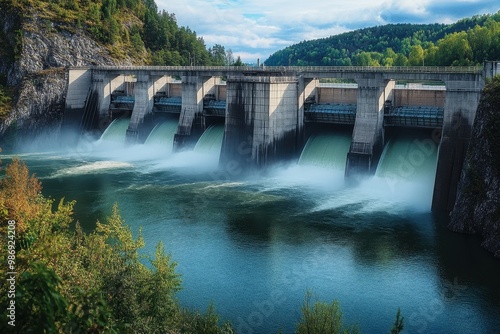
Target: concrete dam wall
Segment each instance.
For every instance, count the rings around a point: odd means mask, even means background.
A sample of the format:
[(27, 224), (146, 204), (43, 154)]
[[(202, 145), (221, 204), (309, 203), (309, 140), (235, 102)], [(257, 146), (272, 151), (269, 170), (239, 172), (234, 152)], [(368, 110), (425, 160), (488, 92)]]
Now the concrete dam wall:
[[(325, 68), (181, 67), (113, 67), (75, 68), (69, 70), (69, 87), (66, 102), (66, 112), (75, 115), (81, 114), (80, 126), (102, 132), (107, 125), (117, 118), (128, 118), (126, 141), (134, 143), (143, 143), (155, 127), (167, 119), (177, 124), (172, 145), (173, 150), (177, 151), (192, 147), (205, 130), (215, 125), (223, 128), (220, 161), (221, 169), (229, 165), (244, 168), (262, 168), (282, 160), (297, 159), (302, 151), (307, 140), (305, 129), (314, 132), (317, 127), (342, 126), (349, 128), (351, 140), (345, 161), (345, 174), (347, 178), (375, 174), (384, 147), (395, 129), (425, 129), (429, 139), (439, 146), (432, 206), (433, 210), (450, 211), (455, 200), (456, 189), (480, 94), (485, 78), (494, 66), (488, 63), (484, 68), (377, 68), (349, 67)], [(352, 84), (319, 84), (323, 78), (350, 79)], [(396, 85), (398, 80), (424, 82), (419, 84)]]

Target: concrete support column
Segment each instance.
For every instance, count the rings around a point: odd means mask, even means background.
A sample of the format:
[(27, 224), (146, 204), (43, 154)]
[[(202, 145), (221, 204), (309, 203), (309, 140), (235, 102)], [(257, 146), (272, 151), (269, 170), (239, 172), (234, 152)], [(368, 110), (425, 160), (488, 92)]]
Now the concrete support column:
[(221, 85), (217, 85), (216, 94), (216, 100), (227, 100), (227, 86), (225, 85), (219, 84)]
[(500, 61), (486, 61), (484, 64), (484, 70), (483, 77), (486, 78), (492, 78), (495, 76), (500, 74)]
[(174, 150), (177, 151), (189, 145), (191, 135), (198, 135), (204, 130), (204, 126), (202, 117), (203, 113), (203, 97), (207, 94), (215, 94), (215, 78), (211, 77), (203, 77), (194, 73), (193, 75), (186, 75), (182, 76), (182, 105), (177, 132), (174, 138)]
[(478, 78), (474, 81), (462, 81), (458, 78), (455, 80), (451, 79), (445, 81), (446, 90), (443, 125), (439, 150), (435, 184), (432, 205), (432, 210), (437, 211), (444, 211), (448, 212), (452, 210), (455, 202), (457, 189), (468, 144), (476, 112), (479, 102), (483, 82)]
[(137, 142), (138, 134), (138, 127), (139, 125), (147, 114), (152, 112), (153, 104), (153, 98), (155, 93), (154, 88), (154, 79), (146, 72), (141, 71), (137, 75), (137, 80), (134, 89), (134, 94), (135, 102), (126, 136), (127, 142)]
[(111, 99), (111, 94), (117, 89), (125, 89), (125, 76), (116, 73), (105, 71), (94, 71), (92, 80), (93, 82), (93, 88), (97, 96), (97, 102), (98, 124), (99, 131), (104, 131), (111, 121), (110, 107)]
[(245, 169), (252, 166), (266, 166), (272, 161), (288, 157), (296, 153), (297, 147), (297, 132), (302, 126), (298, 120), (298, 104), (297, 79), (286, 77), (239, 77), (227, 79), (227, 105), (225, 131), (220, 162), (222, 166), (230, 165)]
[(90, 69), (70, 69), (68, 75), (68, 88), (65, 103), (66, 101), (66, 110), (83, 109), (90, 89), (91, 88), (92, 72)]
[(171, 81), (171, 77), (167, 76), (163, 76), (158, 78), (153, 82), (154, 85), (153, 90), (154, 88), (154, 92), (155, 96), (158, 92), (163, 91), (161, 92), (166, 92), (166, 93), (168, 97), (168, 92), (169, 84)]
[[(76, 144), (79, 138), (80, 131), (85, 129), (88, 124), (89, 127), (93, 126), (97, 103), (97, 99), (92, 98), (92, 71), (89, 69), (69, 69), (68, 78), (68, 87), (65, 102), (65, 109), (61, 125), (60, 136), (69, 145), (71, 143)], [(86, 104), (89, 110), (86, 113)], [(93, 105), (91, 101), (95, 103)]]
[(111, 100), (111, 94), (114, 90), (116, 86), (119, 86), (118, 82), (122, 82), (118, 79), (122, 76), (102, 71), (97, 71), (93, 73), (93, 77), (92, 79), (94, 88), (97, 92), (98, 96), (98, 103), (99, 119), (104, 119), (109, 117), (109, 108)]
[(298, 77), (298, 100), (297, 129), (297, 147), (303, 147), (305, 140), (304, 121), (305, 103), (307, 99), (313, 97), (317, 103), (318, 102), (319, 80), (317, 79), (307, 79), (302, 77)]
[(298, 100), (299, 118), (301, 118), (303, 124), (303, 119), (305, 102), (308, 98), (314, 96), (317, 103), (318, 99), (319, 79), (307, 79), (300, 77), (298, 81)]
[(384, 144), (383, 128), (384, 104), (385, 100), (392, 100), (393, 91), (395, 87), (395, 81), (385, 79), (379, 74), (373, 74), (368, 78), (357, 79), (358, 86), (356, 118), (353, 133), (351, 146), (347, 157), (346, 176), (348, 177), (360, 174), (369, 174), (374, 172)]

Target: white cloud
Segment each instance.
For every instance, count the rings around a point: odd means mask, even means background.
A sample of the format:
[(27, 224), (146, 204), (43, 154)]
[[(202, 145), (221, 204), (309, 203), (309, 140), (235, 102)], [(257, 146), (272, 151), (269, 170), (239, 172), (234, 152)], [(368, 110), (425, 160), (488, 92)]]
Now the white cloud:
[[(157, 0), (158, 7), (176, 15), (179, 26), (188, 26), (204, 39), (208, 47), (216, 44), (220, 44), (233, 51), (236, 56), (240, 55), (244, 61), (253, 62), (258, 58), (264, 60), (273, 52), (300, 41), (326, 37), (357, 28), (395, 22), (416, 22), (423, 23), (444, 22), (449, 23), (461, 18), (483, 13), (486, 6), (495, 7), (496, 0), (384, 0), (380, 1), (366, 0), (335, 0), (331, 1), (311, 0), (256, 0), (252, 1), (234, 0)], [(464, 7), (463, 15), (457, 5)], [(471, 12), (471, 7), (477, 8), (478, 12)]]
[(390, 1), (390, 6), (396, 10), (396, 11), (400, 11), (406, 13), (417, 15), (420, 15), (427, 14), (427, 9), (426, 11), (427, 5), (432, 1), (428, 0), (393, 0), (394, 1)]

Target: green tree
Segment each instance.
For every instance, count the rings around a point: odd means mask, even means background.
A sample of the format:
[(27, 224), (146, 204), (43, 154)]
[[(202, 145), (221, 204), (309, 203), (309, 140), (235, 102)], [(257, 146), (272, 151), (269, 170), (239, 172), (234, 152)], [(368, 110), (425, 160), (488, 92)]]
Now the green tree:
[(329, 304), (324, 302), (317, 301), (312, 304), (312, 293), (308, 290), (305, 297), (304, 303), (301, 309), (302, 316), (300, 321), (296, 327), (296, 334), (334, 334), (341, 333), (345, 334), (350, 333), (359, 333), (357, 326), (345, 327), (342, 318), (342, 312), (339, 304), (336, 300)]
[(214, 304), (210, 304), (204, 314), (198, 312), (194, 312), (187, 310), (183, 310), (182, 315), (183, 321), (180, 330), (181, 333), (192, 333), (215, 334), (234, 334), (235, 332), (229, 322), (225, 322), (220, 325), (220, 318), (216, 311)]
[(366, 52), (361, 52), (356, 56), (356, 60), (355, 64), (358, 66), (370, 66), (373, 60), (372, 59), (370, 53)]
[(231, 65), (234, 66), (244, 66), (244, 62), (243, 64), (242, 60), (240, 56), (238, 56), (236, 61)]
[(61, 294), (61, 280), (52, 269), (48, 268), (43, 263), (35, 262), (30, 264), (30, 271), (26, 271), (21, 275), (16, 291), (16, 299), (18, 313), (16, 315), (16, 329), (21, 333), (25, 332), (44, 333), (54, 333), (59, 331), (61, 325), (69, 321), (68, 304), (66, 300)]
[(116, 19), (112, 16), (109, 17), (103, 20), (103, 36), (104, 36), (103, 40), (107, 43), (112, 44), (116, 42), (120, 39), (120, 27)]
[(425, 50), (425, 56), (424, 54), (425, 60), (425, 64), (429, 66), (435, 66), (439, 64), (437, 58), (437, 54), (439, 50), (439, 48), (433, 43), (429, 43), (428, 47)]
[(146, 47), (147, 48), (153, 51), (158, 51), (162, 46), (159, 42), (159, 36), (160, 28), (158, 20), (158, 16), (156, 12), (151, 10), (148, 10), (145, 15), (144, 22), (144, 27), (142, 40), (143, 40)]
[(338, 61), (337, 65), (340, 66), (352, 66), (352, 62), (350, 58), (346, 57), (347, 58), (344, 58)]
[[(491, 59), (500, 59), (500, 18), (496, 21), (493, 21), (487, 22), (487, 26), (490, 31), (491, 39), (491, 43), (490, 45), (491, 47), (488, 53), (488, 57)], [(500, 11), (497, 14), (498, 17), (500, 17)]]
[(407, 57), (402, 54), (403, 53), (398, 53), (395, 60), (394, 61), (393, 65), (396, 66), (406, 66), (408, 65), (408, 61)]
[(116, 13), (117, 9), (117, 4), (116, 0), (103, 0), (102, 2), (102, 6), (101, 11), (102, 9), (103, 17), (104, 19), (108, 19), (110, 18)]
[(472, 50), (469, 43), (467, 33), (464, 31), (460, 32), (451, 34), (438, 41), (438, 46), (439, 50), (436, 54), (436, 59), (440, 65), (445, 66), (455, 65), (453, 66), (464, 65), (469, 65), (473, 63), (473, 55)]
[(489, 28), (477, 26), (472, 29), (468, 31), (468, 37), (469, 43), (473, 53), (474, 63), (482, 63), (482, 61), (489, 59), (489, 55), (491, 51), (492, 36), (492, 32)]
[(392, 48), (387, 48), (385, 52), (384, 53), (384, 57), (382, 63), (383, 66), (393, 66), (394, 63), (397, 56), (397, 55)]
[(401, 42), (400, 52), (404, 54), (405, 55), (409, 55), (412, 45), (411, 41), (411, 37), (406, 37), (402, 39)]
[(411, 47), (411, 50), (408, 58), (408, 62), (410, 66), (420, 66), (424, 65), (424, 51), (421, 45), (415, 45)]
[(134, 51), (138, 54), (142, 53), (144, 50), (144, 43), (139, 33), (135, 33), (130, 37), (130, 41), (132, 45)]
[[(155, 258), (151, 262), (154, 269), (152, 275), (150, 275), (141, 283), (142, 287), (139, 298), (141, 302), (140, 307), (143, 318), (152, 317), (150, 327), (156, 331), (165, 332), (173, 325), (172, 320), (178, 315), (178, 306), (175, 299), (175, 294), (180, 290), (181, 282), (180, 276), (175, 271), (176, 263), (172, 261), (170, 255), (166, 255), (163, 243), (160, 241), (156, 248)], [(158, 293), (159, 290), (163, 293)]]
[(41, 189), (41, 184), (34, 175), (29, 176), (29, 171), (26, 165), (16, 157), (6, 168), (4, 178), (0, 180), (0, 220), (5, 221), (12, 219), (16, 221), (16, 232), (22, 235), (26, 230), (30, 221), (42, 213), (44, 204), (40, 201)]
[(226, 62), (226, 54), (225, 47), (219, 44), (215, 44), (209, 51), (212, 57), (213, 61), (213, 65), (222, 66), (227, 65)]

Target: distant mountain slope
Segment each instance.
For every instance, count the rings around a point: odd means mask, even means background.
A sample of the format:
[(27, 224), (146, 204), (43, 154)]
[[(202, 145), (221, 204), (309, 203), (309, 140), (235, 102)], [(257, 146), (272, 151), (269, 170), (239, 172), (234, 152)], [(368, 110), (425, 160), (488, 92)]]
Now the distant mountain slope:
[[(476, 27), (490, 27), (495, 23), (500, 22), (500, 12), (494, 15), (485, 15), (464, 19), (450, 25), (440, 24), (391, 24), (361, 29), (325, 38), (301, 42), (278, 51), (273, 54), (265, 61), (265, 65), (272, 66), (301, 66), (305, 65), (314, 66), (321, 66), (370, 65), (407, 65), (412, 51), (416, 46), (420, 46), (424, 50), (431, 49), (441, 40), (447, 36), (470, 30)], [(499, 32), (492, 30), (491, 35)], [(470, 62), (475, 62), (475, 59), (470, 59)], [(395, 60), (399, 54), (399, 61)], [(383, 61), (388, 58), (392, 60)], [(425, 63), (420, 60), (420, 64)], [(428, 60), (432, 62), (433, 58)]]

